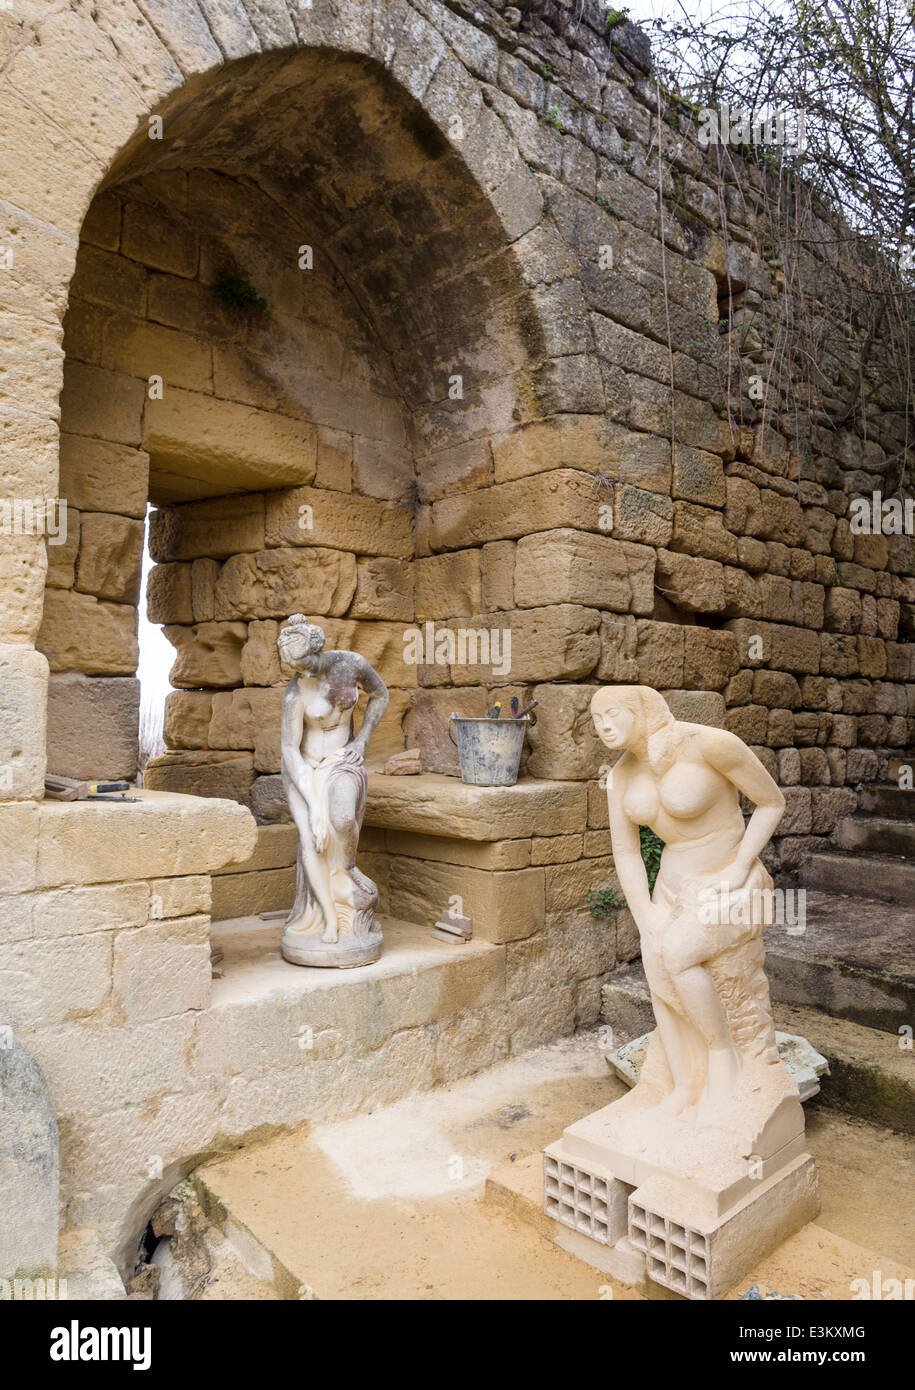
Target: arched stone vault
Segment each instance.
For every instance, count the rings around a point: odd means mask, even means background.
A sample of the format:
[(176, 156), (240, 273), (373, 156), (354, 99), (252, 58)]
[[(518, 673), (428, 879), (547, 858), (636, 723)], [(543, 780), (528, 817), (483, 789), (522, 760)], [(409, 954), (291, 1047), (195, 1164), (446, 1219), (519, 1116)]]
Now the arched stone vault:
[[(3, 435), (11, 495), (54, 495), (62, 365), (61, 326), (82, 223), (93, 197), (130, 177), (191, 165), (251, 178), (294, 222), (307, 207), (391, 360), (417, 428), (417, 455), (460, 441), (453, 412), (442, 408), (441, 376), (470, 369), (465, 418), (479, 433), (497, 412), (503, 426), (529, 413), (531, 365), (542, 361), (544, 348), (524, 241), (543, 215), (540, 190), (502, 122), (485, 101), (479, 75), (491, 76), (496, 46), (481, 44), (476, 74), (455, 56), (446, 39), (411, 6), (392, 0), (340, 0), (312, 7), (275, 0), (197, 5), (194, 0), (102, 0), (99, 4), (30, 5), (21, 26), (3, 18), (0, 102), (0, 191), (17, 260), (14, 274), (3, 278), (0, 302), (17, 356), (31, 359), (27, 381), (14, 369), (0, 379)], [(2, 537), (0, 569), (5, 594), (0, 639), (26, 649), (33, 645), (41, 619), (46, 547), (39, 536)], [(23, 649), (6, 670), (19, 666), (21, 697), (32, 713), (14, 759), (13, 796), (41, 795), (43, 731), (33, 715), (43, 667)], [(516, 340), (504, 367), (518, 378), (509, 394), (491, 358)], [(149, 116), (163, 116), (164, 140), (150, 140)]]

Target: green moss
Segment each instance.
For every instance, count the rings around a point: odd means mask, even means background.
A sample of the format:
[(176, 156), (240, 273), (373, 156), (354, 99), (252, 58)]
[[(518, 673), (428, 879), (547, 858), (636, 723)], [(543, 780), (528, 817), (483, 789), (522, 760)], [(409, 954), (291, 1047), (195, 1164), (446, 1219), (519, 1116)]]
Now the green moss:
[(660, 866), (661, 855), (664, 847), (663, 843), (655, 833), (647, 826), (639, 826), (641, 855), (646, 868), (648, 879), (649, 890), (653, 892)]
[(538, 120), (542, 123), (551, 126), (556, 129), (561, 133), (564, 133), (564, 128), (562, 124), (560, 114), (557, 108), (551, 107), (547, 111), (539, 113)]
[(591, 915), (597, 919), (608, 920), (614, 917), (617, 912), (626, 905), (619, 897), (617, 892), (613, 887), (605, 886), (600, 888), (589, 889), (587, 895), (587, 905)]
[(213, 291), (222, 302), (229, 307), (260, 313), (267, 313), (267, 301), (259, 295), (249, 280), (244, 276), (224, 272), (218, 276), (213, 285)]
[[(647, 826), (640, 826), (639, 830), (641, 855), (646, 869), (649, 891), (653, 892), (660, 867), (660, 863), (664, 845), (658, 836)], [(610, 919), (621, 909), (627, 906), (614, 887), (606, 885), (600, 888), (593, 888), (588, 890), (586, 901), (591, 915), (598, 919)]]

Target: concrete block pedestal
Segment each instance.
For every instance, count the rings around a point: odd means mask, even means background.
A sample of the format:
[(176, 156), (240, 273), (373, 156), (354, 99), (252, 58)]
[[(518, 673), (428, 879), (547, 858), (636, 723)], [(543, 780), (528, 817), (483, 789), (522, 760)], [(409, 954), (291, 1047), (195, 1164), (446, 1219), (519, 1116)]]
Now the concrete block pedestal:
[(805, 1150), (803, 1129), (767, 1156), (756, 1152), (735, 1158), (732, 1138), (719, 1130), (694, 1130), (687, 1121), (671, 1115), (664, 1149), (639, 1141), (637, 1127), (619, 1126), (619, 1101), (566, 1128), (563, 1137), (543, 1150), (543, 1202), (545, 1213), (557, 1223), (556, 1240), (562, 1247), (625, 1284), (640, 1285), (647, 1279), (692, 1300), (719, 1299), (764, 1256), (819, 1213), (818, 1183), (813, 1159)]

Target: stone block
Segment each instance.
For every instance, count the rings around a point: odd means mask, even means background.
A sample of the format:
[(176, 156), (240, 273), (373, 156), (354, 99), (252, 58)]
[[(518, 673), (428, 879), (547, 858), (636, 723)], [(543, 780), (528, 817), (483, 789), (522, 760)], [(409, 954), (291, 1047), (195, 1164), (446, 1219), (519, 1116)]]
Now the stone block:
[(62, 429), (69, 433), (136, 448), (143, 442), (141, 420), (146, 402), (145, 383), (122, 373), (105, 370), (70, 359), (65, 362), (61, 409)]
[[(146, 401), (143, 426), (143, 447), (155, 457), (157, 473), (175, 473), (180, 479), (192, 462), (194, 475), (224, 489), (233, 488), (251, 489), (311, 483), (316, 469), (316, 431), (312, 423), (172, 386), (160, 398)], [(139, 438), (124, 441), (138, 444)]]
[(414, 618), (414, 568), (406, 561), (390, 557), (373, 557), (358, 559), (356, 573), (356, 588), (349, 612), (354, 619), (386, 619), (412, 622)]
[(53, 544), (47, 543), (47, 569), (45, 581), (47, 586), (70, 590), (76, 585), (76, 573), (80, 542), (80, 512), (67, 503), (65, 517), (66, 525), (61, 528), (59, 540)]
[(441, 835), (473, 841), (488, 841), (553, 834), (558, 823), (568, 834), (585, 828), (587, 813), (587, 787), (568, 782), (521, 779), (512, 787), (482, 787), (467, 785), (446, 776), (424, 774), (408, 778), (370, 775), (365, 824), (392, 830)]
[(278, 733), (281, 725), (284, 690), (280, 688), (250, 688), (214, 693), (211, 698), (211, 716), (206, 745), (214, 749), (242, 749), (255, 750), (258, 734), (266, 730), (275, 729)]
[(615, 538), (660, 547), (669, 545), (673, 534), (674, 508), (669, 498), (657, 493), (635, 487), (629, 484), (623, 484), (616, 487), (612, 529)]
[(688, 612), (719, 612), (724, 608), (726, 600), (722, 565), (715, 561), (679, 554), (666, 550), (660, 550), (657, 557), (656, 584), (667, 599), (676, 607)]
[(637, 659), (637, 637), (636, 620), (628, 615), (603, 614), (601, 621), (600, 633), (601, 645), (601, 658), (596, 672), (598, 679), (618, 683), (637, 683), (639, 678)]
[(354, 555), (336, 550), (315, 548), (307, 550), (275, 549), (233, 556), (223, 565), (215, 588), (214, 615), (217, 621), (241, 618), (284, 618), (295, 612), (307, 612), (310, 616), (319, 615), (341, 616), (347, 611), (354, 595), (356, 586), (356, 563)]
[(136, 604), (139, 596), (144, 537), (144, 527), (141, 521), (103, 512), (88, 512), (82, 520), (80, 531), (80, 545), (75, 586), (78, 591), (120, 603)]
[(74, 673), (52, 675), (48, 688), (47, 711), (47, 766), (50, 773), (90, 780), (134, 780), (137, 766), (140, 689), (138, 680), (131, 677), (89, 677)]
[(460, 689), (426, 690), (421, 689), (414, 692), (404, 720), (404, 735), (407, 746), (420, 748), (422, 772), (446, 774), (455, 777), (461, 775), (457, 748), (449, 733), (449, 716), (453, 712), (468, 718), (484, 718), (490, 706), (489, 693), (478, 687), (465, 687)]
[[(245, 861), (256, 844), (256, 826), (250, 813), (235, 801), (188, 798), (144, 790), (136, 803), (70, 802), (45, 801), (40, 807), (36, 884), (47, 889), (64, 884), (117, 883), (116, 896), (126, 881), (142, 878), (174, 877), (208, 872), (227, 863)], [(148, 888), (143, 888), (144, 920), (148, 897)]]
[[(35, 939), (83, 938), (96, 933), (111, 933), (120, 929), (142, 925), (148, 919), (149, 889), (146, 883), (125, 881), (113, 884), (94, 884), (90, 886), (70, 886), (35, 894), (33, 923)], [(125, 865), (124, 874), (132, 871)]]
[(143, 451), (114, 443), (61, 432), (59, 494), (71, 506), (82, 512), (96, 511), (107, 512), (115, 505), (119, 514), (142, 519), (145, 513), (148, 494), (149, 458)]
[(115, 1003), (120, 1013), (120, 1022), (129, 1026), (161, 1019), (205, 1008), (209, 1002), (212, 978), (209, 915), (196, 915), (119, 932), (114, 941), (112, 979)]
[(199, 749), (208, 748), (208, 732), (212, 711), (212, 692), (196, 691), (173, 691), (165, 699), (164, 736), (167, 747), (172, 748)]
[(247, 636), (247, 624), (239, 622), (199, 623), (192, 627), (168, 626), (164, 629), (166, 637), (176, 649), (177, 656), (170, 673), (171, 685), (193, 688), (202, 687), (238, 686), (241, 682), (241, 653)]
[(190, 568), (191, 574), (190, 586), (193, 621), (198, 622), (214, 621), (215, 613), (215, 592), (221, 566), (215, 558), (201, 557), (193, 561)]
[(36, 645), (46, 655), (51, 671), (80, 671), (89, 675), (133, 675), (138, 664), (137, 611), (132, 605), (100, 601), (92, 595), (48, 588), (45, 595), (44, 610)]
[[(557, 679), (581, 679), (595, 669), (600, 658), (600, 611), (571, 604), (559, 604), (549, 607), (517, 610), (513, 612), (466, 619), (467, 632), (489, 634), (489, 649), (475, 641), (467, 643), (468, 663), (452, 662), (449, 669), (455, 686), (482, 683), (490, 685), (500, 680), (518, 683)], [(478, 651), (490, 661), (476, 660)], [(492, 660), (494, 652), (500, 657), (499, 661)], [(495, 645), (496, 633), (499, 638), (498, 649)]]
[(1, 645), (0, 650), (0, 685), (3, 695), (0, 711), (0, 797), (4, 800), (24, 800), (43, 796), (46, 765), (46, 711), (48, 680), (48, 662), (42, 654), (28, 647)]
[(363, 555), (409, 558), (413, 553), (412, 520), (410, 509), (390, 501), (325, 487), (301, 487), (269, 494), (266, 499), (266, 542), (268, 546), (315, 546), (347, 550)]
[(255, 777), (253, 755), (243, 752), (183, 750), (168, 750), (149, 761), (144, 772), (144, 788), (206, 798), (222, 798), (247, 803)]
[(422, 502), (426, 503), (454, 493), (467, 492), (492, 481), (492, 464), (488, 440), (484, 439), (472, 439), (416, 459), (416, 469), (418, 493)]
[(390, 910), (394, 917), (433, 926), (438, 915), (448, 907), (450, 899), (456, 895), (462, 899), (463, 915), (473, 918), (475, 938), (501, 943), (535, 934), (544, 926), (544, 870), (540, 868), (503, 871), (485, 871), (438, 862), (394, 858), (391, 863)]
[(546, 593), (556, 602), (587, 604), (591, 607), (641, 614), (651, 613), (654, 603), (654, 552), (649, 548), (605, 536), (567, 529), (556, 529), (523, 536), (516, 546), (514, 579), (515, 601), (520, 608), (541, 606)]
[(533, 696), (538, 699), (537, 724), (527, 733), (531, 751), (527, 764), (527, 772), (530, 777), (563, 780), (589, 780), (606, 761), (607, 756), (594, 731), (590, 710), (590, 701), (597, 687), (592, 685), (564, 684), (545, 684), (534, 687)]
[(49, 596), (63, 591), (46, 590), (47, 554), (44, 538), (37, 534), (4, 536), (0, 557), (0, 643), (34, 645), (43, 619), (43, 602), (46, 608)]
[(638, 620), (636, 624), (638, 673), (637, 682), (657, 689), (666, 688), (680, 688), (684, 683), (684, 627), (674, 623), (657, 622), (650, 620)]
[(414, 563), (416, 582), (416, 619), (420, 622), (474, 614), (478, 614), (483, 610), (481, 574), (481, 550), (467, 549), (433, 557), (417, 559)]
[(176, 506), (159, 506), (152, 514), (150, 521), (149, 548), (151, 556), (157, 563), (192, 560), (202, 557), (224, 559), (242, 552), (254, 552), (263, 549), (265, 542), (265, 516), (263, 495), (249, 493), (244, 495), (209, 498)]
[[(265, 911), (290, 911), (295, 898), (296, 871), (294, 866), (237, 873), (225, 873), (214, 876), (212, 893), (211, 914), (213, 922), (242, 917), (256, 916)], [(281, 829), (286, 827), (265, 827), (260, 829), (272, 828)]]
[(44, 1075), (38, 1063), (18, 1038), (12, 1037), (0, 1052), (0, 1075), (4, 1105), (4, 1122), (0, 1139), (0, 1177), (5, 1195), (4, 1219), (0, 1231), (0, 1265), (7, 1280), (56, 1274), (58, 1245), (58, 1134), (54, 1107)]
[(514, 594), (514, 583), (515, 543), (510, 541), (496, 541), (485, 544), (481, 550), (481, 607), (484, 612), (513, 609), (515, 605)]
[(151, 920), (171, 919), (209, 913), (211, 901), (211, 880), (209, 875), (195, 875), (182, 877), (155, 879), (150, 881), (149, 916)]
[(676, 719), (689, 723), (695, 723), (717, 728), (724, 727), (726, 721), (724, 697), (716, 692), (685, 690), (663, 690), (662, 693)]
[(102, 1008), (111, 987), (111, 935), (96, 933), (56, 940), (52, 949), (47, 940), (27, 941), (0, 947), (0, 989), (4, 1002), (4, 1023), (20, 1032), (90, 1016)]
[(591, 474), (577, 470), (563, 468), (440, 500), (432, 504), (429, 542), (433, 550), (453, 550), (501, 539), (515, 539), (529, 535), (534, 531), (569, 528), (587, 531), (599, 531), (601, 518)]
[(665, 542), (676, 550), (734, 565), (738, 559), (738, 547), (736, 537), (724, 527), (722, 514), (718, 511), (683, 501), (673, 503), (673, 538)]
[[(699, 626), (687, 626), (682, 629), (684, 644), (684, 665), (683, 686), (704, 690), (723, 690), (740, 665), (735, 638), (732, 633), (704, 628)], [(672, 681), (664, 684), (679, 685)]]
[(727, 499), (723, 464), (721, 458), (717, 455), (680, 445), (675, 448), (673, 456), (673, 481), (672, 494), (674, 498), (710, 507), (724, 507)]
[(147, 615), (150, 623), (192, 625), (196, 619), (193, 608), (191, 583), (192, 565), (184, 563), (167, 563), (153, 566), (149, 574), (146, 591)]

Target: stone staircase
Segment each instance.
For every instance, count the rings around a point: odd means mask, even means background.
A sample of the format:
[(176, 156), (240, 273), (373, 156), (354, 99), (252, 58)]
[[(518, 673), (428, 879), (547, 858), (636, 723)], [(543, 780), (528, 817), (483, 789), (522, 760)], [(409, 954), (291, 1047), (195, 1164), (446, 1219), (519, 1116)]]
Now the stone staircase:
[(915, 905), (915, 793), (892, 785), (872, 787), (862, 792), (858, 814), (839, 820), (835, 835), (837, 850), (814, 853), (801, 870), (801, 881), (805, 887), (907, 905)]

